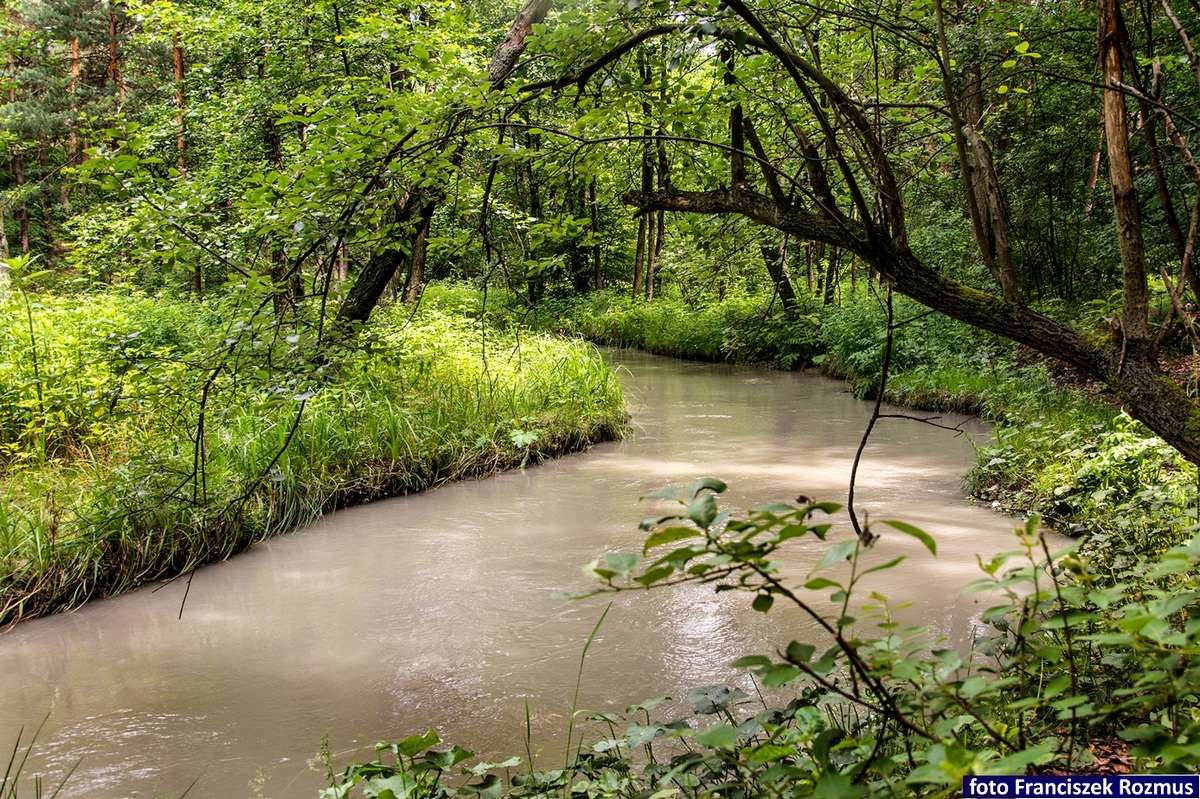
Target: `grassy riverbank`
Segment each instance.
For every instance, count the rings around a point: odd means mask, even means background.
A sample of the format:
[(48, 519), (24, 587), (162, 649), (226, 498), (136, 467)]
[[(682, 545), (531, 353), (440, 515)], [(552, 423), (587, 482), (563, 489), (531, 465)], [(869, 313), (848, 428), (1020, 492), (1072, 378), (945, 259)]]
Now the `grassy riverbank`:
[[(977, 449), (977, 462), (965, 478), (969, 494), (1016, 514), (1037, 513), (1064, 533), (1085, 536), (1085, 549), (1099, 567), (1118, 575), (1133, 567), (1139, 554), (1155, 554), (1194, 535), (1197, 518), (1196, 469), (1163, 441), (1121, 411), (1115, 400), (1091, 386), (1074, 383), (1069, 375), (1052, 373), (1044, 362), (997, 339), (936, 315), (918, 319), (898, 330), (886, 400), (921, 411), (974, 413), (994, 423), (995, 443)], [(859, 396), (872, 397), (877, 389), (883, 345), (883, 315), (876, 304), (859, 301), (828, 313), (821, 329), (827, 353), (822, 366), (829, 373), (846, 378)], [(921, 307), (899, 302), (897, 319), (915, 318)]]
[[(965, 479), (971, 495), (1018, 514), (1037, 512), (1064, 532), (1087, 535), (1087, 549), (1114, 570), (1130, 568), (1137, 552), (1156, 552), (1187, 537), (1197, 522), (1196, 470), (1156, 436), (1124, 414), (1102, 394), (1085, 391), (1052, 374), (1042, 361), (989, 334), (974, 330), (898, 297), (895, 318), (908, 321), (896, 333), (887, 400), (921, 411), (975, 413), (995, 424), (996, 443), (979, 449), (977, 463)], [(614, 293), (605, 292), (547, 304), (530, 316), (538, 326), (616, 346), (633, 347), (664, 355), (741, 363), (766, 363), (783, 369), (817, 365), (826, 373), (847, 381), (858, 396), (873, 397), (877, 387), (885, 337), (884, 317), (878, 302), (867, 296), (845, 298), (840, 306), (824, 308), (809, 301), (789, 320), (769, 297), (736, 296), (720, 303), (692, 307), (679, 297), (639, 303)], [(490, 312), (497, 317), (507, 313), (502, 296)]]
[(314, 328), (299, 322), (284, 328), (222, 303), (181, 303), (119, 294), (102, 294), (78, 298), (10, 296), (0, 312), (0, 625), (65, 609), (230, 556), (255, 541), (293, 529), (332, 509), (537, 461), (620, 435), (626, 419), (617, 378), (588, 344), (487, 329), (446, 309), (424, 308), (410, 320), (402, 306), (383, 311), (364, 335), (369, 347), (316, 352)]

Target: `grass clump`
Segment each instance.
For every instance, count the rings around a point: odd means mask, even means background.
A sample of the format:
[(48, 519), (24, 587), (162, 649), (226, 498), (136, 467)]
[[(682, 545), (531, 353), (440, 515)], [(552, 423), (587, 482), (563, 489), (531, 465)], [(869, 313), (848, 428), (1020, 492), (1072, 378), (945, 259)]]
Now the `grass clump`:
[(618, 436), (626, 423), (619, 383), (597, 352), (585, 344), (485, 328), (467, 316), (432, 306), (412, 314), (402, 305), (383, 310), (349, 347), (316, 347), (314, 329), (300, 320), (285, 326), (246, 315), (229, 301), (182, 303), (115, 294), (32, 302), (33, 336), (13, 306), (24, 298), (8, 297), (0, 330), (0, 437), (0, 625), (61, 610), (230, 556), (259, 539), (293, 529), (334, 508), (530, 463)]

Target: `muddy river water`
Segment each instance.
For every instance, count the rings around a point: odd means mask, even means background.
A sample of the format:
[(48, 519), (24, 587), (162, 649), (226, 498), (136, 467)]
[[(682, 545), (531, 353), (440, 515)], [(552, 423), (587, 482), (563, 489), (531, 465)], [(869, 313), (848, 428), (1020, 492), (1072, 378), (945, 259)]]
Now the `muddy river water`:
[[(77, 763), (65, 797), (178, 797), (194, 782), (188, 797), (314, 797), (322, 776), (307, 765), (325, 737), (338, 759), (427, 727), (480, 753), (521, 752), (527, 698), (536, 748), (561, 763), (561, 742), (583, 641), (605, 602), (565, 602), (558, 593), (591, 585), (580, 566), (608, 549), (638, 549), (638, 521), (650, 511), (638, 497), (663, 485), (712, 474), (730, 483), (727, 500), (740, 508), (796, 495), (843, 499), (852, 455), (871, 408), (838, 383), (812, 375), (689, 363), (622, 351), (608, 355), (620, 368), (635, 429), (626, 440), (524, 470), (338, 512), (303, 530), (197, 572), (181, 619), (182, 582), (135, 592), (0, 633), (0, 748), (10, 747), (19, 727), (48, 719), (24, 772), (44, 774), (51, 783)], [(928, 529), (941, 545), (936, 559), (903, 535), (885, 535), (874, 557), (909, 554), (909, 560), (870, 583), (874, 589), (911, 604), (906, 616), (935, 626), (957, 644), (969, 639), (982, 602), (960, 590), (978, 574), (974, 556), (1013, 548), (1012, 521), (964, 499), (959, 480), (973, 459), (971, 438), (910, 421), (883, 420), (873, 439), (859, 479), (860, 504), (874, 517), (898, 517)], [(619, 596), (588, 656), (580, 705), (609, 711), (652, 696), (738, 679), (729, 662), (812, 632), (796, 614), (751, 612), (747, 598), (696, 588)], [(805, 575), (825, 546), (801, 540), (782, 557), (790, 574)]]

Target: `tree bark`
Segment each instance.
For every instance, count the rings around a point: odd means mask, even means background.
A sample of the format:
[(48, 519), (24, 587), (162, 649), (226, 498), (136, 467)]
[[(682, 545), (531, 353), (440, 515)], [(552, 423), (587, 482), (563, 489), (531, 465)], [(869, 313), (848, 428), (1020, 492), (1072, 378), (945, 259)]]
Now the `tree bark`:
[(22, 190), (25, 183), (24, 158), (21, 154), (17, 154), (12, 157), (12, 167), (14, 175), (14, 180), (21, 198), (17, 210), (17, 214), (19, 226), (19, 240), (22, 254), (30, 253), (30, 229), (28, 209)]
[[(66, 165), (70, 167), (78, 164), (80, 151), (77, 114), (78, 110), (77, 96), (81, 65), (80, 45), (78, 36), (72, 38), (69, 47), (69, 60), (67, 89), (69, 101), (69, 119), (67, 125)], [(70, 183), (64, 178), (60, 185), (60, 202), (64, 209), (70, 209)]]
[(177, 169), (181, 178), (186, 178), (187, 169), (186, 160), (187, 143), (186, 130), (184, 81), (185, 77), (185, 71), (183, 51), (177, 34), (172, 36), (172, 59), (175, 96), (176, 148)]
[[(0, 202), (0, 262), (6, 261), (11, 257), (6, 227), (7, 222), (4, 205)], [(0, 269), (7, 271), (7, 265), (0, 263)]]
[(796, 295), (785, 269), (786, 240), (778, 246), (764, 244), (759, 247), (767, 270), (784, 309), (787, 314), (793, 314), (798, 306)]
[(829, 252), (825, 276), (824, 280), (823, 301), (823, 306), (829, 306), (833, 304), (836, 298), (836, 283), (838, 276), (838, 269), (840, 258), (840, 249), (837, 247), (832, 247)]
[(590, 231), (592, 239), (591, 252), (592, 266), (594, 274), (594, 286), (597, 291), (603, 289), (605, 282), (601, 247), (599, 239), (600, 228), (599, 221), (599, 209), (597, 197), (597, 182), (593, 176), (588, 185), (588, 199), (590, 214)]
[(427, 253), (427, 243), (433, 214), (436, 209), (436, 203), (427, 203), (421, 210), (418, 227), (413, 237), (411, 248), (409, 276), (404, 289), (404, 301), (411, 304), (418, 301), (423, 290), (425, 279), (425, 268)]
[(647, 231), (647, 220), (646, 215), (642, 215), (639, 219), (632, 283), (632, 299), (637, 299), (642, 289), (643, 266), (645, 254)]
[(972, 125), (968, 123), (963, 126), (964, 135), (971, 146), (971, 153), (976, 162), (974, 171), (979, 209), (986, 222), (986, 232), (984, 244), (988, 249), (987, 257), (992, 261), (995, 274), (1005, 298), (1012, 302), (1020, 302), (1020, 290), (1009, 242), (1007, 206), (1001, 193), (999, 178), (994, 166), (990, 146)]
[[(934, 6), (944, 92), (963, 184), (968, 215), (977, 244), (985, 265), (999, 284), (1006, 299), (1019, 302), (1019, 289), (1007, 236), (1007, 213), (992, 160), (990, 148), (976, 128), (980, 121), (975, 114), (969, 119), (963, 119), (964, 98), (960, 95), (950, 72), (951, 57), (945, 30), (942, 0), (934, 0)], [(977, 97), (970, 105), (979, 105)], [(977, 86), (976, 93), (982, 90)]]
[(657, 218), (661, 215), (657, 213), (646, 214), (647, 225), (645, 249), (644, 290), (645, 299), (649, 302), (653, 300), (653, 286), (655, 270), (656, 257)]
[(126, 89), (121, 63), (121, 53), (117, 12), (114, 8), (109, 14), (108, 37), (108, 60), (106, 68), (106, 79), (114, 84), (119, 107), (124, 104)]
[[(731, 187), (737, 188), (746, 186), (747, 180), (744, 152), (745, 143), (744, 139), (743, 108), (740, 103), (735, 103), (730, 106), (728, 127), (729, 131), (730, 153), (729, 158)], [(724, 86), (731, 87), (737, 83), (734, 73), (734, 49), (730, 46), (724, 46), (720, 55), (724, 64), (723, 77)]]
[(1119, 87), (1124, 83), (1121, 45), (1125, 31), (1117, 0), (1100, 0), (1099, 41), (1102, 73), (1106, 87), (1103, 93), (1103, 115), (1117, 236), (1122, 265), (1123, 301), (1121, 324), (1123, 337), (1135, 341), (1148, 340), (1148, 290), (1146, 282), (1144, 242), (1129, 147), (1129, 135), (1126, 104), (1123, 91)]

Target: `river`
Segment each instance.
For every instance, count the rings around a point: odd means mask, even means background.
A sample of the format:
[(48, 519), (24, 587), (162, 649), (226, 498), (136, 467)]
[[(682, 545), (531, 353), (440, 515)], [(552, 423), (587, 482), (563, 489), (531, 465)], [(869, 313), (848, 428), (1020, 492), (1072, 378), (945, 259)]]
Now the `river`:
[[(485, 753), (523, 752), (524, 702), (531, 708), (534, 743), (548, 764), (562, 761), (561, 742), (583, 643), (605, 601), (565, 602), (557, 592), (589, 586), (580, 566), (609, 549), (636, 550), (643, 536), (636, 524), (650, 509), (638, 497), (663, 485), (715, 474), (731, 484), (725, 500), (741, 507), (803, 495), (840, 500), (870, 405), (852, 398), (842, 384), (819, 376), (684, 362), (622, 351), (608, 355), (620, 368), (634, 427), (628, 439), (538, 466), (338, 512), (295, 534), (270, 540), (228, 561), (197, 571), (180, 620), (184, 581), (150, 587), (57, 616), (25, 623), (0, 636), (0, 747), (10, 747), (19, 727), (48, 719), (25, 773), (43, 773), (51, 783), (78, 762), (65, 797), (178, 797), (195, 781), (188, 797), (314, 797), (322, 777), (308, 765), (325, 735), (339, 762), (375, 743), (435, 726), (445, 738)], [(912, 603), (905, 616), (936, 626), (958, 646), (969, 639), (981, 603), (959, 590), (978, 574), (974, 556), (1013, 548), (1012, 521), (962, 497), (959, 478), (973, 461), (971, 437), (904, 420), (883, 420), (871, 442), (859, 480), (860, 504), (874, 517), (896, 517), (923, 527), (939, 539), (939, 556), (934, 560), (912, 538), (886, 534), (873, 557), (909, 554), (909, 560), (870, 583), (875, 590)], [(612, 710), (652, 696), (738, 679), (729, 662), (810, 632), (794, 613), (754, 614), (746, 598), (699, 587), (619, 596), (588, 656), (581, 695), (583, 707)], [(789, 573), (805, 574), (820, 556), (821, 542), (800, 540), (782, 558)], [(976, 440), (987, 433), (978, 423), (967, 422)]]

